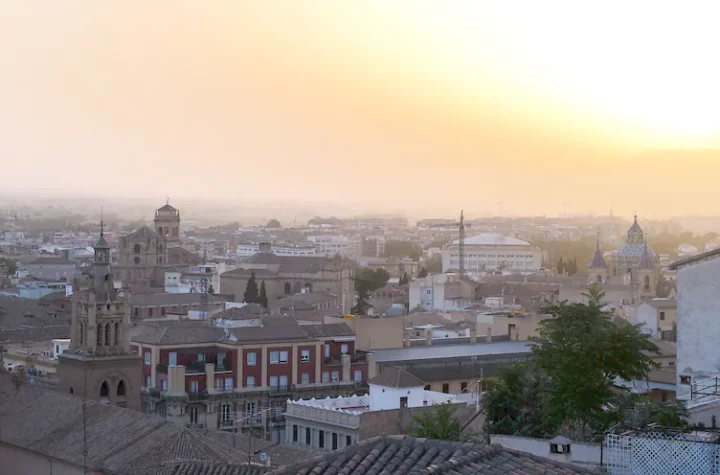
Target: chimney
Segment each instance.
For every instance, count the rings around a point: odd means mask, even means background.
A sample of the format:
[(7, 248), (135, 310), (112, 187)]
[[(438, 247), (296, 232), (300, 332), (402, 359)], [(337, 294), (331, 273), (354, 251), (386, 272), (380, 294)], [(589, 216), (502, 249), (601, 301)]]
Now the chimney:
[(426, 346), (431, 346), (432, 344), (432, 332), (430, 329), (426, 329)]
[(406, 349), (407, 348), (411, 347), (411, 334), (410, 332), (406, 330), (404, 333), (404, 340), (403, 345)]
[(492, 328), (490, 325), (488, 328), (487, 326), (486, 338), (486, 342), (492, 342)]
[(476, 343), (477, 337), (477, 324), (475, 323), (470, 329), (470, 342), (472, 343)]
[(374, 352), (366, 352), (366, 357), (368, 364), (368, 374), (367, 376), (368, 380), (374, 378), (377, 374), (376, 356)]

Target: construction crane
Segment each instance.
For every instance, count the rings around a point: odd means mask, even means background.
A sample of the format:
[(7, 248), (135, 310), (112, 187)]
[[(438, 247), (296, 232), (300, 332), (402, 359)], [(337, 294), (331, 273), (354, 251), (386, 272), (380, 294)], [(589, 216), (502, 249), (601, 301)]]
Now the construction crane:
[(461, 210), (460, 218), (459, 222), (451, 223), (446, 223), (433, 225), (430, 227), (437, 227), (458, 226), (459, 231), (458, 250), (459, 263), (458, 267), (458, 271), (461, 276), (463, 276), (465, 272), (464, 250), (465, 238), (465, 228), (471, 226), (470, 224), (466, 224), (464, 220), (464, 212), (465, 211)]

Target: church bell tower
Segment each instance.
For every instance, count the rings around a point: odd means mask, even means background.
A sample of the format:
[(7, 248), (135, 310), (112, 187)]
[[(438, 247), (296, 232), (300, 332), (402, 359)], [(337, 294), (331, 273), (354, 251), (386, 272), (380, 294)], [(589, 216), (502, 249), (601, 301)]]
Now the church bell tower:
[(57, 390), (89, 399), (139, 410), (141, 409), (141, 396), (142, 374), (141, 357), (130, 349), (130, 312), (126, 301), (118, 297), (110, 269), (110, 247), (104, 237), (104, 226), (101, 221), (101, 235), (94, 248), (94, 262), (91, 288), (87, 291), (76, 293), (72, 299), (71, 344), (67, 351), (58, 356), (58, 376), (60, 380)]

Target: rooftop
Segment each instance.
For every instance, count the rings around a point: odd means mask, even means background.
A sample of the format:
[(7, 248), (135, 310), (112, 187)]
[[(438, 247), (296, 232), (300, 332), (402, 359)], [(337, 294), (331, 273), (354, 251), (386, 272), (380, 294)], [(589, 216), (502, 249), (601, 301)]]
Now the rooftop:
[(375, 349), (376, 358), (377, 363), (396, 362), (414, 360), (431, 360), (441, 358), (456, 358), (476, 356), (487, 356), (530, 353), (530, 346), (532, 343), (528, 341), (504, 341), (500, 342), (481, 343), (454, 345), (440, 345), (422, 346), (406, 348), (388, 349)]
[(668, 298), (658, 298), (654, 299), (644, 302), (658, 309), (673, 309), (677, 308), (677, 300)]
[(419, 475), (432, 474), (465, 475), (485, 474), (500, 475), (521, 474), (588, 475), (600, 473), (593, 470), (570, 465), (495, 445), (442, 441), (400, 436), (376, 437), (362, 441), (360, 443), (301, 462), (271, 471), (269, 475), (318, 475), (343, 474), (352, 475), (375, 474)]
[(384, 369), (382, 373), (369, 381), (369, 384), (393, 388), (425, 387), (425, 382), (421, 380), (406, 370), (398, 367), (390, 367), (385, 369)]
[[(515, 246), (525, 246), (529, 247), (531, 245), (526, 241), (495, 233), (485, 233), (465, 238), (464, 245), (492, 245)], [(457, 245), (459, 244), (459, 240), (455, 240), (452, 244)]]

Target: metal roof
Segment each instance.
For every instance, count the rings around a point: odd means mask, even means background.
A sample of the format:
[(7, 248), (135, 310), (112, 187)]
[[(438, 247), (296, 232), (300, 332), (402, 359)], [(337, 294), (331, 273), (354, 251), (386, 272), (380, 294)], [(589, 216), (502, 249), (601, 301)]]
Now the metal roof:
[[(415, 360), (429, 360), (443, 358), (452, 358), (478, 356), (505, 355), (507, 354), (530, 353), (530, 347), (528, 346), (533, 344), (529, 341), (504, 341), (499, 342), (452, 345), (442, 345), (420, 346), (407, 348), (387, 349), (379, 349), (375, 350), (377, 363), (406, 361)], [(483, 338), (478, 335), (478, 339)]]

